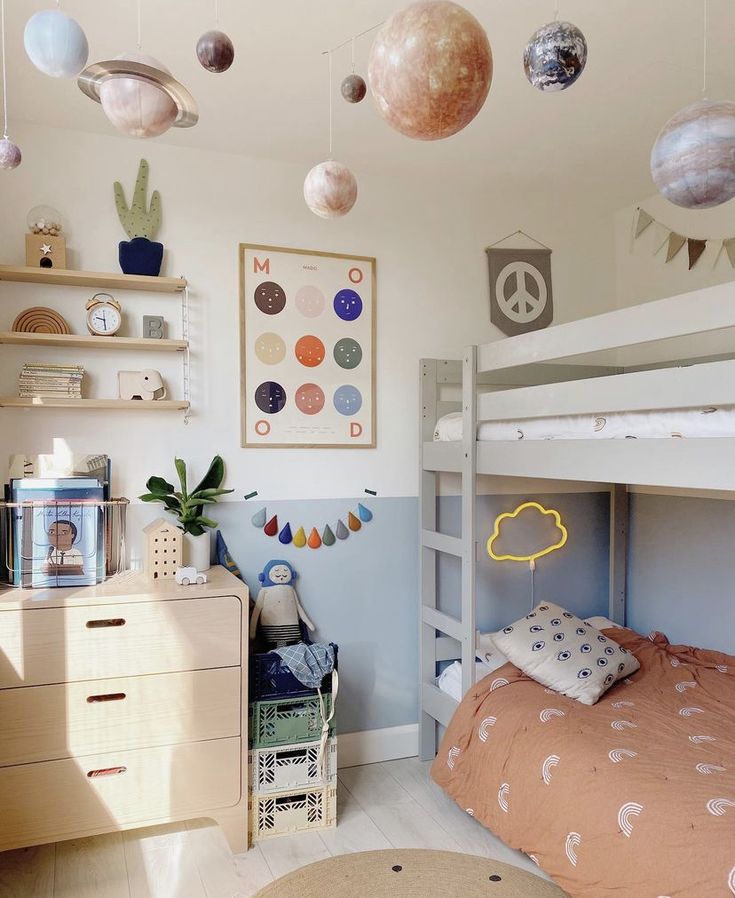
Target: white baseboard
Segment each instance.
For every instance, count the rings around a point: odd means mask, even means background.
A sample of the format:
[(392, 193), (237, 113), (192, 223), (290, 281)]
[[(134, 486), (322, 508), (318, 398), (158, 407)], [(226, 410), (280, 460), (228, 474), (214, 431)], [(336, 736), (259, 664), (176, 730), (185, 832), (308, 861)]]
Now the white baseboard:
[(338, 767), (350, 767), (415, 756), (418, 752), (418, 723), (400, 726), (338, 735)]

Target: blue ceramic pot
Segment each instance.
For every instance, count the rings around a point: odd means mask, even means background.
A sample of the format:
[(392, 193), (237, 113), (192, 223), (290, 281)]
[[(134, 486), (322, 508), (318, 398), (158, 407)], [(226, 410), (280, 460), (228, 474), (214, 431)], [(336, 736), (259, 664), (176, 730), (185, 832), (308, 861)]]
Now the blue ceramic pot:
[(129, 241), (120, 241), (119, 246), (119, 262), (122, 272), (126, 274), (158, 276), (161, 269), (163, 253), (163, 244), (151, 241), (144, 237), (136, 237)]

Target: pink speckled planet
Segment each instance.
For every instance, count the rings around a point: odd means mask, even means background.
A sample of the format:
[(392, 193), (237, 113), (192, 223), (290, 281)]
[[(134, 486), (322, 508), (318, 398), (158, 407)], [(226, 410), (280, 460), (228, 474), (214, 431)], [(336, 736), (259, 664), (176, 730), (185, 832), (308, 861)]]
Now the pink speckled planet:
[[(138, 78), (116, 75), (102, 81), (99, 91), (101, 105), (109, 121), (120, 131), (130, 137), (143, 138), (159, 136), (167, 131), (175, 122), (177, 115), (176, 103), (162, 88), (154, 84), (143, 81)], [(153, 57), (135, 52), (121, 55), (116, 58), (144, 64), (170, 75), (169, 70), (158, 60)]]
[(18, 146), (13, 143), (9, 138), (2, 138), (0, 141), (0, 169), (7, 170), (11, 170), (17, 168), (20, 164), (22, 160), (22, 155)]
[(306, 203), (312, 212), (322, 218), (336, 218), (346, 215), (353, 207), (357, 198), (357, 182), (351, 171), (339, 162), (329, 160), (319, 164), (310, 170), (306, 177), (303, 190)]
[(492, 52), (486, 33), (475, 17), (462, 7), (448, 0), (421, 0), (397, 12), (389, 18), (378, 32), (370, 52), (368, 78), (373, 98), (382, 117), (399, 132), (414, 139), (431, 140), (446, 138), (460, 131), (472, 121), (483, 106), (491, 85), (493, 70)]

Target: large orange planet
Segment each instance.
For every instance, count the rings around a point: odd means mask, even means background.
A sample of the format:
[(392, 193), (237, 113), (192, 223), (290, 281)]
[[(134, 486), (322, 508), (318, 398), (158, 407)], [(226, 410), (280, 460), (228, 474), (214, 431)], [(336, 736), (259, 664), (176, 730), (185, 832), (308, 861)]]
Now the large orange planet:
[(493, 65), (491, 48), (483, 27), (471, 13), (449, 0), (421, 0), (393, 14), (379, 30), (370, 52), (368, 76), (371, 91), (379, 112), (389, 125), (408, 137), (425, 140), (446, 138), (460, 131), (474, 119), (484, 104), (492, 81)]

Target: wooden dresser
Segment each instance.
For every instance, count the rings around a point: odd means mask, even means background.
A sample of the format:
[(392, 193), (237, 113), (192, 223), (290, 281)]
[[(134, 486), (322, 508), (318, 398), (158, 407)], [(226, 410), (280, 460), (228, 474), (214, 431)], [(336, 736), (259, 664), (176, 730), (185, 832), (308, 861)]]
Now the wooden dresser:
[(247, 713), (248, 587), (221, 567), (211, 568), (207, 585), (180, 587), (171, 581), (153, 583), (138, 573), (124, 573), (94, 588), (0, 591), (0, 850), (197, 817), (211, 817), (221, 825), (234, 852), (247, 849)]

